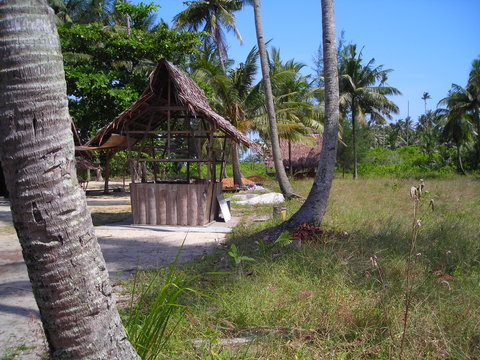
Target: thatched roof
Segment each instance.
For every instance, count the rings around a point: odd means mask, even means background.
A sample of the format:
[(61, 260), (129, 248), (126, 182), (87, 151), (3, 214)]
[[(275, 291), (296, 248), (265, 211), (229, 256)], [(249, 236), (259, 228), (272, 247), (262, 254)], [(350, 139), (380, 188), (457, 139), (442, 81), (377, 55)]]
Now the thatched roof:
[[(289, 149), (289, 141), (284, 139), (280, 139), (280, 148), (283, 161), (285, 167), (290, 168), (290, 162), (291, 160), (291, 165), (294, 172), (305, 170), (315, 170), (317, 167), (319, 162), (323, 139), (321, 135), (315, 135), (315, 145), (311, 146), (296, 142), (290, 142), (290, 152)], [(272, 158), (268, 160), (268, 165), (272, 167), (274, 166)], [(291, 158), (288, 157), (290, 153)]]
[[(83, 148), (94, 149), (123, 149), (127, 147), (129, 141), (137, 141), (133, 139), (128, 139), (125, 135), (126, 129), (137, 130), (155, 129), (167, 120), (167, 106), (177, 111), (187, 111), (190, 116), (207, 120), (217, 128), (235, 141), (255, 150), (258, 147), (228, 121), (212, 110), (202, 89), (182, 71), (166, 60), (161, 60), (155, 70), (150, 74), (147, 87), (138, 100), (97, 133), (95, 137), (89, 140)], [(170, 94), (168, 83), (169, 79), (171, 86)]]
[(76, 168), (79, 170), (84, 170), (82, 171), (91, 170), (96, 170), (100, 169), (101, 171), (101, 167), (98, 165), (93, 164), (91, 161), (84, 159), (76, 159)]

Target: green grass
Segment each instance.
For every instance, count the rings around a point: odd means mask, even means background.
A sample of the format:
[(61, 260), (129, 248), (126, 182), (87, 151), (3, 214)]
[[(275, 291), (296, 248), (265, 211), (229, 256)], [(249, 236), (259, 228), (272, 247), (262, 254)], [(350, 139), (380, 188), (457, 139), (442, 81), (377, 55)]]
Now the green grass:
[(28, 346), (24, 344), (22, 344), (15, 347), (9, 348), (4, 350), (2, 356), (1, 354), (0, 360), (10, 360), (19, 359), (19, 357), (23, 354), (28, 354), (35, 347)]
[(0, 224), (0, 235), (11, 235), (16, 234), (16, 231), (13, 225), (7, 225), (1, 226)]
[[(355, 180), (338, 179), (334, 181), (328, 210), (322, 227), (333, 230), (332, 234), (312, 244), (303, 244), (299, 247), (275, 247), (270, 261), (261, 257), (253, 236), (258, 230), (275, 224), (276, 220), (259, 223), (243, 223), (234, 230), (229, 241), (237, 246), (239, 255), (253, 257), (257, 261), (242, 263), (241, 272), (228, 254), (230, 245), (183, 268), (182, 277), (190, 281), (189, 286), (205, 296), (189, 293), (180, 300), (187, 310), (172, 314), (176, 326), (162, 356), (172, 359), (385, 359), (398, 358), (405, 306), (404, 302), (407, 255), (411, 237), (413, 204), (408, 191), (415, 181), (380, 178)], [(418, 216), (422, 221), (415, 251), (415, 262), (411, 267), (413, 281), (412, 300), (403, 359), (480, 359), (480, 238), (480, 180), (468, 177), (456, 178), (428, 180)], [(300, 194), (307, 195), (312, 180), (294, 181), (294, 186)], [(250, 343), (234, 346), (225, 344), (225, 340), (237, 337), (253, 339)], [(302, 200), (292, 200), (286, 204), (290, 216), (300, 205)], [(271, 213), (271, 206), (259, 206), (254, 212)], [(428, 208), (429, 199), (435, 200), (435, 212)], [(251, 216), (252, 209), (239, 209)], [(377, 267), (371, 260), (376, 257)]]

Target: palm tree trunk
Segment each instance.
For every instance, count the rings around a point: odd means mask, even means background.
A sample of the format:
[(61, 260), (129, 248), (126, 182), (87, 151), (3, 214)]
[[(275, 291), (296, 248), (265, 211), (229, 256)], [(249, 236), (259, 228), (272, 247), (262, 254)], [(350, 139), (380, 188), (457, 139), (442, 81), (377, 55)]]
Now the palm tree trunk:
[(239, 156), (238, 151), (238, 146), (236, 142), (232, 140), (231, 145), (232, 164), (234, 184), (239, 186), (243, 186), (242, 176), (241, 172)]
[(13, 221), (21, 244), (25, 261), (51, 354), (56, 359), (111, 359), (126, 360), (139, 358), (128, 341), (115, 304), (104, 259), (95, 237), (90, 215), (87, 209), (84, 192), (78, 184), (75, 167), (74, 146), (68, 109), (65, 80), (59, 42), (52, 11), (43, 0), (12, 0), (1, 3), (0, 12), (0, 127), (0, 160), (5, 171), (7, 186), (10, 192)]
[[(480, 116), (479, 111), (474, 111), (474, 118), (476, 119), (477, 127), (477, 141), (476, 145), (477, 155), (474, 161), (474, 167), (477, 169), (479, 169), (480, 159)], [(480, 92), (478, 96), (480, 97)]]
[(333, 0), (322, 0), (323, 47), (324, 51), (325, 95), (325, 122), (322, 149), (319, 163), (314, 183), (306, 200), (302, 206), (290, 219), (286, 227), (293, 228), (302, 223), (312, 223), (318, 225), (321, 223), (326, 210), (335, 167), (338, 141), (339, 115), (339, 91), (337, 58), (335, 34), (335, 24)]
[(265, 90), (266, 102), (268, 115), (270, 135), (272, 150), (272, 155), (275, 167), (277, 180), (282, 192), (287, 198), (296, 197), (296, 195), (288, 179), (281, 156), (278, 133), (276, 121), (272, 90), (270, 81), (268, 60), (262, 26), (260, 8), (260, 0), (253, 0), (254, 10), (255, 22), (260, 58), (263, 79)]
[(352, 139), (354, 163), (353, 179), (356, 180), (358, 177), (358, 148), (356, 138), (356, 124), (355, 115), (356, 117), (355, 110), (355, 102), (353, 98), (352, 103)]
[(461, 156), (461, 146), (459, 145), (457, 145), (457, 161), (459, 169), (462, 175), (466, 175), (463, 165), (462, 159)]
[(107, 151), (106, 155), (106, 159), (104, 175), (104, 189), (103, 194), (108, 195), (109, 193), (109, 184), (111, 169), (111, 160), (112, 160), (115, 153), (111, 151)]

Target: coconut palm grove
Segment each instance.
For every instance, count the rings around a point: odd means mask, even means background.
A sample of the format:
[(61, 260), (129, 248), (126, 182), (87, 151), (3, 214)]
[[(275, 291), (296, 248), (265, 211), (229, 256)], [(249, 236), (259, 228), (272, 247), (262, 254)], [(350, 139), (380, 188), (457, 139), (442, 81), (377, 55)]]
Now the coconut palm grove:
[[(416, 83), (418, 96), (405, 102), (395, 69), (371, 52), (376, 40), (338, 28), (339, 16), (333, 9), (343, 0), (319, 0), (317, 19), (319, 29), (309, 65), (286, 55), (282, 49), (293, 42), (263, 26), (276, 15), (262, 7), (268, 0), (186, 0), (171, 19), (162, 18), (163, 0), (149, 3), (123, 0), (11, 0), (0, 5), (0, 243), (0, 268), (0, 355), (0, 359), (200, 359), (479, 359), (480, 351), (480, 56), (462, 59), (467, 77), (460, 83), (454, 79), (438, 101), (428, 83)], [(245, 58), (232, 57), (232, 45), (242, 44), (246, 33), (255, 35), (255, 43), (244, 44)], [(240, 27), (239, 14), (250, 14), (250, 29)], [(421, 115), (410, 116), (410, 104), (419, 104)], [(178, 237), (178, 243), (164, 241), (168, 233)]]

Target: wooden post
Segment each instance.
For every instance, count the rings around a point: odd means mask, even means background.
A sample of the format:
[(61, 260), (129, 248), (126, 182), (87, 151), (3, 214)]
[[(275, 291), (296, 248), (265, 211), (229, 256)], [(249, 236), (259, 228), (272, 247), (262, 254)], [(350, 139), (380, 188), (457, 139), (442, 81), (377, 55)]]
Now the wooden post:
[(146, 215), (146, 223), (152, 225), (156, 225), (157, 223), (157, 209), (156, 205), (155, 188), (155, 183), (151, 184), (147, 184), (145, 185), (146, 201), (147, 217)]
[(226, 148), (227, 138), (225, 135), (224, 139), (222, 153), (221, 163), (220, 178), (220, 183), (222, 180), (224, 175), (224, 171), (226, 166), (225, 162)]
[(178, 191), (177, 196), (177, 224), (180, 225), (187, 225), (188, 223), (189, 211), (188, 207), (189, 197), (188, 188), (194, 185), (189, 185), (182, 184), (177, 186), (179, 187)]
[(167, 224), (174, 225), (178, 224), (177, 223), (177, 186), (175, 185), (171, 185), (167, 191), (166, 212), (166, 220)]
[[(152, 147), (151, 151), (152, 159), (156, 159), (155, 141), (156, 135), (151, 137), (151, 143)], [(158, 167), (157, 162), (154, 162), (153, 164), (154, 182), (155, 183), (157, 183), (157, 173)]]
[(291, 146), (291, 142), (292, 141), (288, 140), (288, 148), (289, 164), (289, 169), (290, 175), (292, 178), (293, 174), (292, 163)]
[(171, 104), (171, 93), (170, 95), (171, 89), (171, 81), (169, 77), (168, 82), (168, 87), (167, 91), (168, 91), (167, 97), (168, 101), (167, 120), (167, 158), (170, 159), (171, 157), (171, 153), (170, 149), (171, 145), (171, 112), (170, 108)]
[(205, 218), (206, 211), (206, 207), (207, 203), (206, 204), (208, 189), (208, 183), (206, 184), (199, 184), (197, 191), (198, 210), (197, 223), (199, 225), (203, 225), (207, 222)]
[(146, 184), (137, 184), (137, 198), (138, 220), (138, 224), (145, 224), (147, 223), (146, 210), (146, 199), (145, 188)]
[(197, 187), (202, 186), (202, 184), (190, 184), (192, 185), (187, 185), (188, 189), (188, 193), (187, 210), (188, 213), (187, 220), (188, 225), (193, 226), (198, 225), (198, 202)]
[(166, 214), (167, 208), (166, 204), (167, 198), (167, 191), (163, 188), (164, 184), (156, 184), (155, 189), (156, 203), (157, 213), (156, 211), (157, 219), (157, 225), (163, 225), (167, 224), (167, 219)]
[(208, 176), (211, 181), (215, 182), (215, 170), (211, 167), (216, 165), (215, 164), (213, 157), (213, 136), (215, 129), (214, 123), (210, 125), (210, 130), (209, 134), (208, 143), (207, 150), (208, 148)]
[(138, 204), (137, 187), (135, 183), (131, 183), (130, 186), (131, 205), (133, 218), (133, 223), (135, 224), (139, 224), (138, 213)]
[(130, 167), (131, 175), (131, 182), (132, 184), (135, 183), (135, 166), (134, 161), (132, 156), (132, 152), (131, 141), (129, 141), (130, 137), (129, 135), (129, 131), (128, 127), (126, 132), (127, 140), (127, 156)]

